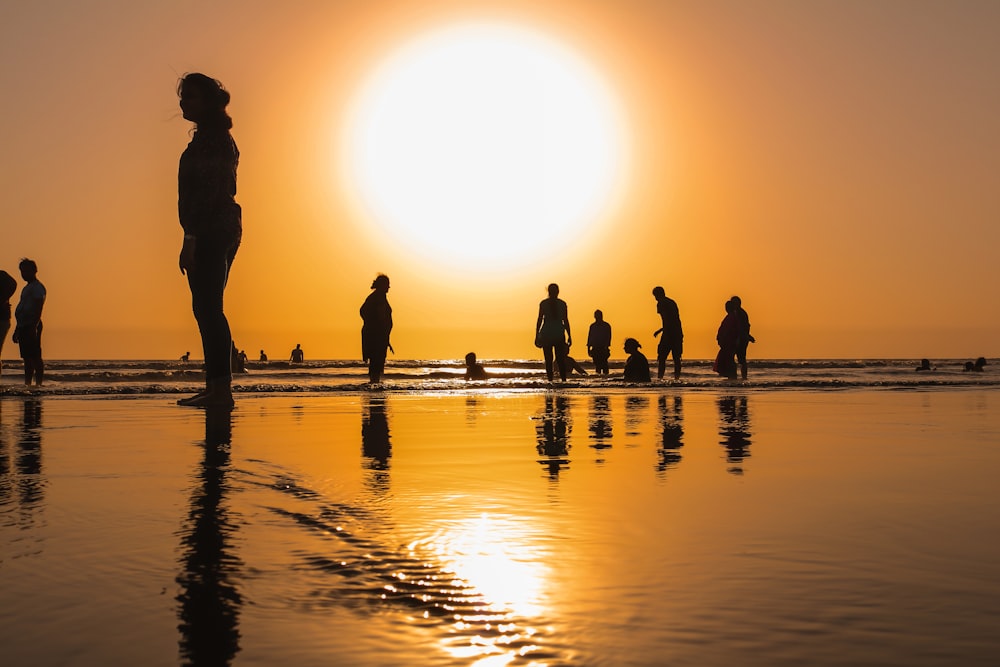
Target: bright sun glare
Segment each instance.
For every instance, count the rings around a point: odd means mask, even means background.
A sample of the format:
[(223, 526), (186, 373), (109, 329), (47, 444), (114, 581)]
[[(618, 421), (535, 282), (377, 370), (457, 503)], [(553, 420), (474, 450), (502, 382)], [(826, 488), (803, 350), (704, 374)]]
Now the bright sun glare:
[(621, 184), (625, 149), (624, 131), (614, 96), (588, 64), (572, 51), (538, 33), (506, 24), (461, 24), (424, 35), (403, 46), (380, 65), (361, 90), (348, 125), (346, 171), (367, 212), (400, 247), (440, 264), (496, 270), (562, 252), (605, 217)]

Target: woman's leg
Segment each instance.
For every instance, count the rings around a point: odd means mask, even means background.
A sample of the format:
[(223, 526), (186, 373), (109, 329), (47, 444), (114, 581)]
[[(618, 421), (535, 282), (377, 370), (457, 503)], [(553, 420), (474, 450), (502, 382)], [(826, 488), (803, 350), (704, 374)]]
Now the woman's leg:
[(554, 377), (553, 362), (553, 345), (544, 345), (542, 348), (546, 372), (549, 382), (553, 381)]
[[(217, 396), (221, 402), (231, 402), (231, 385), (232, 377), (231, 360), (232, 338), (228, 321), (224, 313), (224, 291), (228, 280), (229, 270), (236, 251), (237, 244), (232, 247), (223, 249), (210, 247), (197, 249), (195, 261), (195, 270), (188, 272), (188, 280), (192, 295), (192, 309), (201, 333), (206, 375), (206, 394), (202, 398)], [(201, 405), (201, 401), (193, 403), (193, 399), (187, 399), (189, 405)]]

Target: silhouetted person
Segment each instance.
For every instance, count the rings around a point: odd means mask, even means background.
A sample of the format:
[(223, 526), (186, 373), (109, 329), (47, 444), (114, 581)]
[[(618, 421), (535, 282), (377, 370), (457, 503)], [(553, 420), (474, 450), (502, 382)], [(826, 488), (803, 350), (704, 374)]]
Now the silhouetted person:
[(683, 348), (683, 332), (677, 303), (665, 295), (664, 287), (658, 286), (653, 289), (652, 293), (657, 302), (657, 312), (661, 319), (661, 328), (654, 332), (654, 337), (661, 335), (657, 350), (658, 370), (657, 376), (660, 380), (664, 376), (667, 357), (673, 356), (674, 380), (680, 379)]
[(268, 358), (264, 350), (262, 349), (261, 348), (258, 361), (261, 362), (267, 362)]
[(304, 352), (301, 347), (301, 344), (297, 344), (295, 348), (291, 351), (290, 356), (290, 361), (293, 363), (302, 363), (304, 360)]
[(925, 358), (921, 360), (920, 365), (916, 367), (915, 371), (929, 371), (933, 369), (928, 359)]
[(640, 351), (641, 344), (634, 338), (626, 338), (623, 348), (625, 352), (629, 355), (626, 361), (623, 378), (627, 382), (639, 382), (643, 383), (651, 381), (648, 358)]
[(987, 365), (986, 359), (983, 357), (978, 357), (975, 362), (970, 361), (965, 363), (964, 371), (981, 372), (984, 370), (985, 365)]
[(235, 373), (247, 373), (246, 365), (247, 357), (246, 352), (238, 349), (233, 342), (231, 353), (232, 354), (231, 367)]
[(387, 300), (387, 293), (390, 288), (390, 280), (386, 274), (378, 274), (371, 286), (372, 291), (361, 306), (360, 313), (363, 320), (362, 335), (362, 352), (363, 360), (369, 363), (369, 383), (374, 384), (379, 383), (383, 374), (387, 350), (392, 350), (390, 336), (393, 324), (391, 307)]
[(733, 310), (737, 323), (736, 359), (739, 365), (742, 379), (747, 379), (748, 364), (747, 363), (747, 350), (749, 343), (755, 342), (755, 338), (750, 334), (750, 322), (748, 314), (742, 307), (740, 296), (734, 296), (729, 300), (733, 305)]
[(580, 375), (588, 375), (587, 371), (576, 359), (571, 356), (567, 355), (564, 362), (567, 370), (567, 376), (575, 372)]
[(5, 271), (0, 270), (0, 373), (2, 373), (2, 349), (11, 325), (12, 314), (10, 302), (11, 297), (16, 293), (17, 287), (17, 282), (15, 278)]
[(230, 131), (233, 123), (226, 110), (231, 97), (219, 81), (199, 73), (190, 73), (183, 77), (178, 87), (183, 118), (196, 124), (195, 134), (180, 158), (178, 181), (178, 207), (180, 223), (184, 231), (184, 239), (179, 259), (181, 273), (186, 274), (192, 297), (192, 306), (202, 339), (206, 380), (205, 390), (191, 397), (179, 400), (178, 404), (197, 406), (228, 406), (233, 404), (231, 355), (232, 335), (223, 307), (223, 297), (230, 270), (242, 238), (241, 207), (235, 201), (239, 151)]
[(23, 258), (18, 265), (22, 278), (26, 283), (22, 289), (19, 303), (14, 314), (16, 323), (12, 340), (19, 345), (24, 368), (24, 384), (30, 386), (33, 378), (36, 385), (43, 384), (44, 368), (41, 345), (42, 323), (41, 316), (47, 293), (45, 287), (37, 278), (37, 264), (32, 260)]
[(735, 310), (735, 304), (730, 300), (725, 303), (726, 314), (717, 332), (717, 341), (720, 348), (713, 367), (715, 372), (729, 379), (736, 379), (737, 375), (736, 364), (734, 360), (738, 343), (740, 325)]
[(180, 360), (184, 362), (185, 362), (189, 361), (190, 357), (190, 353), (191, 352), (187, 351), (185, 353), (181, 355)]
[(587, 347), (588, 355), (592, 358), (595, 368), (595, 374), (609, 374), (608, 361), (610, 357), (610, 349), (612, 337), (611, 325), (603, 319), (603, 313), (599, 309), (594, 312), (595, 321), (590, 326), (588, 333)]
[(553, 357), (555, 357), (561, 379), (565, 382), (567, 374), (566, 358), (572, 341), (567, 305), (564, 301), (558, 298), (559, 288), (557, 284), (553, 283), (548, 285), (548, 297), (540, 302), (535, 330), (535, 344), (542, 349), (545, 362), (546, 373), (549, 381), (554, 380)]
[(487, 374), (485, 369), (482, 364), (477, 361), (476, 353), (470, 352), (465, 355), (466, 368), (464, 376), (464, 380), (487, 380)]

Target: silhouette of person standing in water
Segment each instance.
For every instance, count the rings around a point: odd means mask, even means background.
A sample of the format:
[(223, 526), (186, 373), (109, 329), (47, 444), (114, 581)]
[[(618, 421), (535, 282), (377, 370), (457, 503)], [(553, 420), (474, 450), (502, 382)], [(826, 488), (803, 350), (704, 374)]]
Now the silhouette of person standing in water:
[(18, 263), (22, 279), (27, 283), (22, 289), (19, 303), (15, 310), (16, 325), (12, 341), (19, 344), (20, 354), (23, 360), (25, 385), (30, 385), (33, 378), (36, 385), (43, 384), (44, 368), (41, 345), (42, 322), (41, 317), (46, 295), (46, 288), (37, 278), (37, 265), (33, 260), (25, 258)]
[(737, 325), (737, 334), (735, 351), (737, 362), (740, 368), (741, 378), (746, 381), (748, 372), (747, 356), (747, 350), (749, 343), (755, 342), (755, 338), (750, 334), (750, 322), (748, 313), (742, 308), (740, 296), (732, 296), (730, 302), (733, 306), (733, 313), (735, 317)]
[(590, 326), (588, 333), (587, 348), (588, 354), (592, 358), (595, 368), (595, 373), (607, 375), (609, 371), (608, 361), (610, 357), (610, 349), (612, 337), (611, 325), (603, 319), (603, 313), (599, 309), (594, 312), (594, 321)]
[(660, 341), (657, 348), (658, 370), (658, 378), (662, 379), (664, 375), (667, 357), (673, 355), (674, 380), (680, 379), (683, 348), (683, 333), (678, 307), (675, 301), (666, 296), (664, 287), (658, 286), (653, 289), (652, 293), (657, 302), (657, 312), (661, 319), (661, 328), (654, 332), (654, 337), (660, 334)]
[(223, 298), (231, 267), (242, 238), (241, 207), (235, 201), (239, 151), (230, 131), (233, 123), (226, 110), (231, 97), (220, 82), (201, 73), (189, 73), (182, 78), (178, 88), (183, 118), (196, 124), (194, 135), (180, 159), (178, 178), (178, 210), (184, 238), (179, 260), (181, 273), (186, 274), (192, 297), (192, 306), (202, 339), (206, 377), (206, 389), (194, 396), (179, 400), (178, 404), (194, 406), (233, 406), (231, 361), (232, 337), (230, 327), (223, 309)]
[(17, 282), (15, 278), (5, 271), (0, 270), (0, 373), (2, 373), (2, 351), (4, 342), (10, 329), (12, 313), (10, 302), (11, 297), (16, 293), (17, 286)]
[(388, 349), (393, 351), (390, 341), (390, 336), (393, 325), (391, 307), (387, 300), (387, 293), (390, 287), (388, 275), (378, 274), (371, 286), (372, 291), (360, 308), (360, 314), (363, 320), (362, 335), (362, 359), (369, 364), (369, 382), (374, 385), (381, 381)]
[(736, 364), (734, 360), (738, 344), (740, 325), (738, 318), (735, 312), (736, 306), (733, 301), (729, 300), (725, 304), (726, 315), (721, 323), (717, 333), (717, 342), (720, 348), (712, 370), (729, 379), (736, 379)]
[(261, 362), (266, 362), (268, 361), (268, 357), (263, 349), (261, 349), (259, 354), (259, 358), (258, 361)]
[(568, 371), (566, 360), (572, 341), (567, 304), (562, 300), (558, 298), (559, 288), (557, 284), (553, 283), (548, 285), (548, 297), (540, 302), (535, 331), (535, 344), (543, 350), (546, 372), (549, 382), (554, 380), (553, 357), (555, 357), (561, 379), (565, 382)]
[(301, 347), (301, 344), (296, 344), (296, 347), (291, 351), (290, 356), (290, 361), (293, 363), (302, 363), (304, 360), (304, 352)]

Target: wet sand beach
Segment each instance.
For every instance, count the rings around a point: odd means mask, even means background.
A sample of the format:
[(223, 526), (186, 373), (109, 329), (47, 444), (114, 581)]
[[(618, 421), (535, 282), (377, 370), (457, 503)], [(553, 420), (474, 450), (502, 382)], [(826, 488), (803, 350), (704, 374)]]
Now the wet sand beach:
[(178, 408), (172, 396), (5, 396), (0, 399), (0, 644), (9, 665), (671, 665), (989, 665), (1000, 655), (1000, 486), (1000, 394), (995, 387), (821, 390), (658, 387), (644, 388), (241, 394), (233, 412)]

